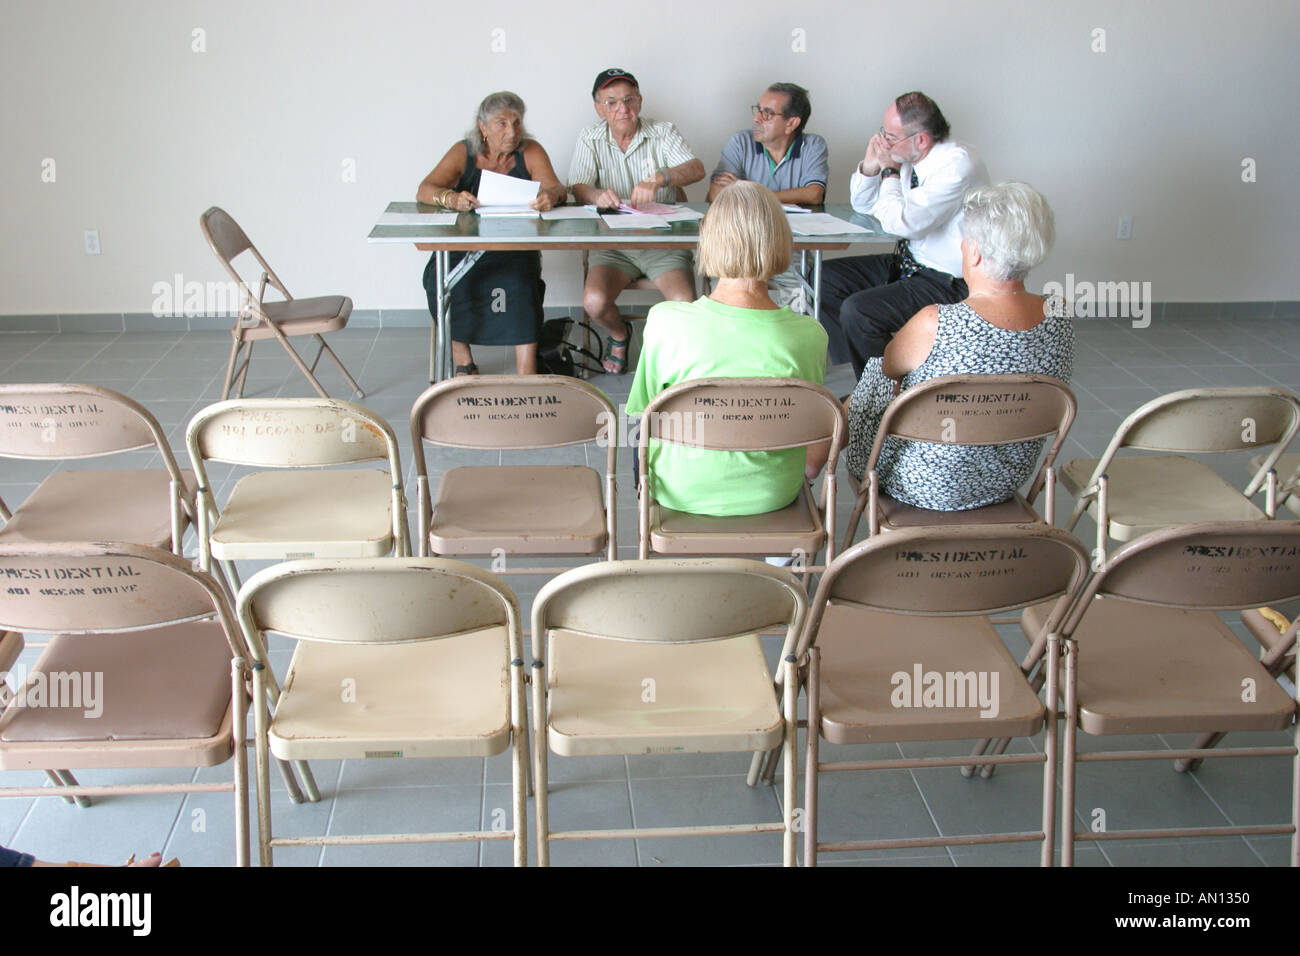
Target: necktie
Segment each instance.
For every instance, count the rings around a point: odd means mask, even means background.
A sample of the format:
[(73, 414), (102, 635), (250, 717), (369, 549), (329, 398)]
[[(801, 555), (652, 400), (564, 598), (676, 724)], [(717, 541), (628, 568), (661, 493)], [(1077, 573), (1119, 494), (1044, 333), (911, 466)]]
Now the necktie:
[[(923, 268), (911, 255), (909, 239), (899, 239), (896, 250), (899, 264), (900, 278), (909, 278), (913, 276)], [(919, 184), (914, 168), (911, 172), (910, 184), (913, 189), (917, 188)]]

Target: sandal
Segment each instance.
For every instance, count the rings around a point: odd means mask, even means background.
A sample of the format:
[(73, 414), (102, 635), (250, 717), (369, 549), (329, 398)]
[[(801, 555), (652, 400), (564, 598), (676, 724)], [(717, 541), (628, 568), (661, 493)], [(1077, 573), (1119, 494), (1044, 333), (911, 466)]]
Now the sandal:
[[(608, 361), (616, 364), (615, 369), (605, 368), (605, 373), (619, 375), (627, 373), (627, 352), (632, 335), (630, 326), (625, 323), (625, 338), (621, 340), (617, 339), (612, 336), (607, 336), (606, 341), (607, 353), (602, 361)], [(625, 351), (621, 357), (613, 354), (613, 348), (621, 348)]]
[(477, 365), (472, 362), (470, 364), (464, 365), (454, 365), (454, 376), (457, 377), (468, 375), (477, 375), (479, 372)]

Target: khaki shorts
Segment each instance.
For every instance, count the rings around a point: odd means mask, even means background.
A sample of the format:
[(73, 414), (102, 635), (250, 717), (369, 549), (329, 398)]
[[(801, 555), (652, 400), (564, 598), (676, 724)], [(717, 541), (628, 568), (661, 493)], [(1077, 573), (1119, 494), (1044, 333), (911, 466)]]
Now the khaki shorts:
[(608, 266), (617, 269), (635, 280), (644, 275), (653, 280), (670, 271), (684, 270), (691, 275), (693, 268), (692, 252), (676, 250), (629, 250), (625, 252), (600, 250), (592, 250), (588, 257), (588, 269), (595, 266)]

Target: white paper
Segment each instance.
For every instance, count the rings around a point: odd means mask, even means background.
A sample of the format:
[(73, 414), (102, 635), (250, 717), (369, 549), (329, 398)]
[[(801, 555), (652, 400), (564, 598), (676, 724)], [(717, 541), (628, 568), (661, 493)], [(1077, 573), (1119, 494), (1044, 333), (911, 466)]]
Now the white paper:
[(539, 215), (538, 211), (527, 205), (490, 205), (477, 207), (476, 211), (480, 217), (488, 218), (501, 217), (535, 217)]
[(803, 214), (807, 214), (811, 213), (811, 210), (794, 204), (783, 203), (782, 208), (788, 213)]
[(456, 212), (436, 213), (406, 213), (402, 212), (392, 213), (386, 213), (381, 214), (376, 224), (380, 226), (421, 225), (435, 226), (452, 225), (456, 223), (458, 216)]
[(824, 213), (810, 213), (795, 216), (789, 220), (792, 230), (796, 233), (802, 235), (814, 235), (871, 234), (872, 230), (846, 221)]
[(594, 206), (562, 206), (541, 213), (541, 219), (546, 220), (594, 220), (600, 218)]
[(692, 221), (697, 221), (702, 219), (704, 214), (686, 207), (682, 207), (673, 212), (662, 216), (667, 222)]
[(669, 223), (665, 217), (656, 215), (644, 214), (605, 214), (600, 217), (608, 227), (615, 229), (626, 229), (669, 228)]
[(525, 206), (537, 197), (540, 187), (538, 182), (504, 175), (488, 170), (482, 170), (477, 197), (480, 206)]

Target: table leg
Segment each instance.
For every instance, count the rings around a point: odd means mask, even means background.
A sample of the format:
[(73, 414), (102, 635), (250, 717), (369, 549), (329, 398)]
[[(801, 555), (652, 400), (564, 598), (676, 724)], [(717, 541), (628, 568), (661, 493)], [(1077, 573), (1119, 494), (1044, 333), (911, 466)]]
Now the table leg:
[(449, 252), (438, 250), (435, 274), (437, 289), (436, 301), (438, 308), (431, 340), (430, 367), (430, 384), (452, 377), (454, 371), (450, 335), (450, 291), (483, 255), (483, 250), (475, 250), (467, 253), (454, 269), (449, 269)]
[(822, 269), (823, 255), (821, 250), (814, 250), (813, 287), (813, 317), (820, 320), (820, 310), (821, 288)]
[(432, 317), (429, 352), (429, 383), (433, 384), (442, 379), (443, 359), (442, 351), (445, 346), (445, 335), (443, 327), (443, 321), (447, 303), (447, 292), (445, 282), (445, 253), (435, 249), (435, 313)]

